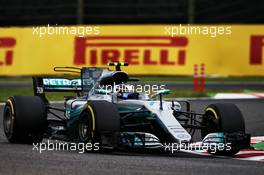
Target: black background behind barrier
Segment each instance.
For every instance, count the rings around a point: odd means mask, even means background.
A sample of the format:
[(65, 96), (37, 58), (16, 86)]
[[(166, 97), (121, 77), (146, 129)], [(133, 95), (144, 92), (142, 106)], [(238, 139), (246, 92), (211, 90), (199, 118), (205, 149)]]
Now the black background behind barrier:
[(222, 23), (264, 23), (264, 0), (0, 0), (0, 26), (18, 26), (56, 24), (60, 25), (87, 24), (164, 24), (169, 23), (173, 24), (180, 23), (200, 23), (198, 24), (209, 23), (213, 24)]

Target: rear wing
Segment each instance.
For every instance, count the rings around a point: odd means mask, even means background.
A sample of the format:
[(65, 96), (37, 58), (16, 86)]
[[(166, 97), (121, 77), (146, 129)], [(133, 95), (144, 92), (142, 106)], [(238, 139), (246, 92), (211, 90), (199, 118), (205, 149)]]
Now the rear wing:
[(33, 77), (33, 82), (34, 88), (36, 91), (36, 93), (40, 93), (44, 91), (52, 91), (50, 92), (62, 91), (66, 92), (68, 91), (73, 92), (77, 92), (82, 91), (82, 83), (81, 79), (76, 79), (58, 78), (51, 78), (37, 77)]
[[(49, 77), (33, 77), (33, 81), (34, 93), (37, 96), (41, 97), (44, 101), (48, 102), (47, 98), (46, 100), (45, 92), (75, 92), (79, 95), (80, 95), (80, 91), (83, 95), (87, 95), (89, 92), (95, 85), (98, 80), (102, 81), (107, 79), (108, 78), (106, 75), (105, 79), (100, 79), (102, 75), (105, 68), (93, 67), (85, 67), (81, 68), (69, 67), (55, 67), (54, 70), (55, 72), (68, 73), (76, 73), (78, 74), (80, 78), (71, 79), (67, 78)], [(116, 71), (121, 72), (120, 66), (126, 66), (129, 64), (125, 63), (113, 62), (115, 63), (110, 63), (109, 66), (115, 66), (116, 70)], [(109, 74), (110, 77), (112, 74)]]
[(37, 77), (33, 77), (33, 81), (34, 95), (41, 97), (41, 98), (47, 102), (46, 95), (45, 97), (45, 92), (74, 92), (79, 93), (83, 91), (82, 82), (82, 80), (80, 79), (76, 79), (58, 78), (53, 78)]
[(71, 79), (67, 78), (49, 77), (33, 77), (33, 81), (34, 93), (35, 95), (40, 97), (47, 102), (48, 101), (45, 96), (45, 92), (74, 92), (78, 94), (79, 97), (81, 91), (82, 95), (84, 95), (88, 94), (88, 93), (94, 86), (97, 81), (100, 77), (104, 69), (100, 68), (90, 67), (77, 68), (71, 67), (56, 67), (55, 66), (54, 71), (58, 72), (69, 73), (77, 73), (80, 78), (75, 78)]

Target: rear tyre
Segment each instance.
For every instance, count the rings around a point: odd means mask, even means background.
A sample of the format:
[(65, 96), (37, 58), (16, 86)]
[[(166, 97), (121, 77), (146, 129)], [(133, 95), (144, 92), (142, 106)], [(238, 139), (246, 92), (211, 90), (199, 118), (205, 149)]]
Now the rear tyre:
[[(233, 133), (238, 132), (245, 133), (245, 124), (244, 119), (241, 112), (237, 106), (233, 104), (229, 103), (216, 103), (218, 104), (213, 104), (208, 106), (205, 110), (205, 116), (204, 116), (201, 124), (207, 127), (201, 131), (202, 138), (204, 138), (207, 134), (216, 132)], [(211, 154), (220, 155), (232, 156), (238, 152), (239, 150), (235, 148), (232, 147), (231, 150), (217, 151), (215, 153), (211, 153)]]
[[(119, 113), (115, 105), (109, 102), (105, 101), (101, 101), (89, 101), (85, 107), (80, 117), (77, 130), (79, 141), (85, 143), (92, 143), (96, 151), (98, 150), (100, 145), (100, 151), (112, 150), (116, 148), (119, 142), (120, 120)], [(95, 146), (96, 143), (96, 148)]]
[(30, 144), (40, 142), (42, 141), (44, 132), (46, 127), (47, 116), (45, 104), (41, 98), (36, 96), (13, 96), (8, 99), (5, 106), (4, 110), (3, 121), (3, 125), (4, 131), (8, 141), (11, 143), (26, 143)]

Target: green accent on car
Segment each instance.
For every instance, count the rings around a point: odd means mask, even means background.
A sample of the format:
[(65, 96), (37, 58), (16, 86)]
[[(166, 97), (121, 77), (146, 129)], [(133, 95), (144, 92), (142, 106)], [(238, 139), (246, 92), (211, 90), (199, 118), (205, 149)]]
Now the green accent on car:
[(171, 90), (167, 89), (162, 89), (160, 90), (159, 90), (154, 94), (151, 96), (152, 98), (157, 96), (160, 95), (167, 95), (171, 93)]
[(156, 93), (158, 94), (167, 95), (171, 93), (171, 90), (167, 89), (164, 89), (160, 90)]
[(104, 89), (96, 89), (95, 92), (97, 94), (106, 95), (111, 92), (111, 91)]
[(72, 118), (80, 115), (82, 111), (82, 108), (78, 108), (76, 109), (72, 110), (74, 109), (66, 109), (66, 113), (68, 113), (71, 119)]
[(74, 79), (58, 78), (43, 78), (43, 85), (46, 86), (73, 86), (73, 85), (77, 86), (81, 86), (81, 79)]

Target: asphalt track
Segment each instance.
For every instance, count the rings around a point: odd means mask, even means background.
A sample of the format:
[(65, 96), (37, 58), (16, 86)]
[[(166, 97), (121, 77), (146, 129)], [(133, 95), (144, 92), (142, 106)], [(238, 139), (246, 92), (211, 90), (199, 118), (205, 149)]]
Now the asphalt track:
[[(205, 157), (191, 155), (184, 153), (176, 153), (172, 155), (167, 153), (153, 153), (155, 152), (147, 153), (117, 152), (112, 154), (94, 153), (90, 153), (80, 154), (76, 152), (68, 151), (48, 151), (41, 153), (32, 150), (33, 146), (31, 145), (17, 145), (7, 143), (2, 130), (2, 118), (3, 106), (0, 106), (0, 174), (41, 174), (96, 174), (151, 174), (164, 174), (213, 175), (223, 175), (232, 174), (247, 175), (252, 174), (256, 175), (259, 174), (263, 175), (264, 171), (264, 163), (260, 162), (237, 160), (227, 158)], [(246, 126), (246, 131), (252, 134), (252, 136), (260, 136), (264, 135), (264, 100), (258, 99), (253, 99), (249, 100), (197, 100), (191, 101), (194, 110), (201, 112), (203, 108), (209, 104), (217, 102), (231, 102), (237, 104), (241, 110), (245, 118)]]

